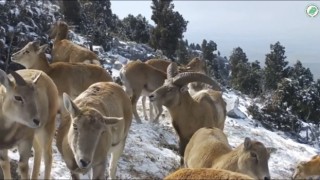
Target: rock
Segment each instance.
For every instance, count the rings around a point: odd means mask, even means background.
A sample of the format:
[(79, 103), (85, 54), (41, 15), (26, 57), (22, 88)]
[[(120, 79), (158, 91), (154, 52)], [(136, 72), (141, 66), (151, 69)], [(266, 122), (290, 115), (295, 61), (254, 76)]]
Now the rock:
[(237, 98), (234, 103), (234, 106), (232, 110), (231, 108), (231, 110), (227, 112), (227, 116), (232, 117), (230, 118), (240, 119), (244, 119), (248, 117), (239, 109), (239, 98)]

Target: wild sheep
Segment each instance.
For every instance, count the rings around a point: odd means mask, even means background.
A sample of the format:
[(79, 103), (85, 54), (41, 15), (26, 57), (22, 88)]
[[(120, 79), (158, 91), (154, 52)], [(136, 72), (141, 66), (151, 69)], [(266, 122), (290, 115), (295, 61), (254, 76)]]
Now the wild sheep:
[[(191, 97), (186, 87), (187, 84), (194, 81), (210, 84), (214, 87), (218, 86), (216, 81), (201, 73), (191, 72), (178, 73), (178, 68), (176, 63), (171, 63), (168, 67), (167, 72), (168, 78), (163, 85), (149, 95), (150, 102), (151, 100), (167, 107), (170, 113), (172, 120), (172, 124), (179, 137), (179, 153), (183, 156), (185, 148), (194, 132), (203, 127), (218, 127), (223, 131), (226, 114), (226, 104), (222, 97), (221, 92), (210, 89), (201, 91)], [(220, 91), (220, 88), (215, 89)]]
[(88, 49), (78, 45), (67, 39), (68, 30), (68, 26), (65, 22), (61, 21), (56, 21), (53, 25), (50, 31), (51, 31), (50, 38), (54, 39), (53, 41), (52, 56), (53, 62), (74, 62), (72, 63), (80, 62), (84, 62), (101, 65), (100, 64), (99, 59), (97, 55), (93, 52)]
[(57, 146), (65, 162), (71, 173), (73, 179), (79, 179), (79, 173), (86, 173), (92, 168), (93, 172), (92, 179), (105, 179), (105, 174), (107, 155), (111, 153), (111, 158), (109, 164), (109, 178), (115, 179), (117, 163), (123, 151), (128, 133), (132, 120), (132, 109), (129, 98), (122, 88), (122, 87), (112, 82), (99, 82), (92, 85), (77, 97), (73, 102), (67, 94), (62, 95), (65, 108), (67, 109), (69, 113), (62, 123), (58, 130), (57, 137)]
[[(153, 67), (165, 73), (167, 68), (171, 62), (167, 60), (161, 59), (150, 59), (145, 62), (145, 63), (152, 66)], [(152, 105), (154, 104), (150, 102), (149, 107), (150, 120), (154, 120), (153, 110), (154, 108), (157, 115), (158, 113), (163, 111), (162, 106)], [(148, 117), (146, 111), (146, 97), (150, 96), (148, 95), (150, 94), (143, 94), (142, 97), (142, 103), (143, 113), (146, 120), (148, 119)], [(155, 121), (157, 121), (156, 119)], [(159, 108), (161, 109), (158, 109)], [(161, 116), (161, 113), (160, 114)]]
[(294, 173), (292, 177), (294, 179), (300, 179), (309, 178), (313, 176), (320, 176), (320, 155), (316, 155), (312, 157), (311, 160), (307, 161), (303, 161), (299, 163), (298, 164), (295, 169)]
[(92, 84), (96, 82), (105, 82), (112, 81), (112, 77), (108, 74), (106, 70), (101, 67), (95, 65), (79, 63), (70, 63), (60, 62), (49, 64), (49, 63), (46, 57), (45, 52), (47, 45), (39, 46), (39, 42), (29, 42), (29, 43), (19, 51), (13, 54), (11, 58), (13, 62), (19, 63), (24, 66), (28, 69), (36, 69), (41, 70), (48, 74), (48, 76), (52, 78), (58, 88), (61, 106), (62, 107), (62, 97), (63, 91), (67, 93), (71, 96), (72, 100), (85, 90)]
[(207, 179), (211, 179), (236, 180), (244, 179), (246, 180), (251, 179), (253, 180), (253, 178), (244, 174), (234, 172), (226, 170), (220, 169), (202, 168), (194, 169), (186, 168), (182, 168), (165, 177), (164, 180), (174, 180), (172, 179), (179, 180), (192, 180)]
[(268, 164), (270, 154), (267, 148), (261, 142), (250, 140), (250, 138), (245, 138), (244, 143), (240, 145), (232, 151), (232, 149), (229, 144), (226, 136), (223, 131), (217, 128), (210, 128), (206, 127), (200, 129), (194, 133), (187, 146), (185, 152), (184, 163), (185, 161), (185, 167), (192, 168), (204, 168), (223, 169), (241, 173), (246, 174), (254, 178), (261, 179), (270, 179)]
[[(131, 101), (133, 108), (133, 113), (135, 118), (138, 123), (142, 122), (137, 112), (136, 106), (139, 98), (142, 94), (147, 95), (162, 85), (167, 77), (166, 73), (163, 72), (147, 64), (140, 61), (132, 61), (123, 67), (120, 71), (120, 77), (123, 83), (126, 93), (131, 97)], [(162, 105), (154, 104), (159, 111), (156, 116), (155, 120), (152, 122), (157, 122), (162, 112)]]
[[(203, 61), (198, 58), (194, 58), (186, 65), (182, 65), (178, 66), (178, 71), (181, 72), (199, 72), (205, 74), (206, 70), (205, 64), (204, 61)], [(165, 73), (166, 73), (168, 65), (169, 66), (171, 62), (172, 61), (161, 59), (150, 59), (145, 62), (145, 63), (152, 66), (157, 69)], [(144, 94), (142, 97), (142, 106), (145, 119), (149, 119), (148, 118), (146, 114), (146, 107), (145, 105), (146, 97), (150, 95), (148, 94)], [(154, 103), (150, 103), (150, 108), (149, 106), (150, 114), (150, 119), (153, 119), (153, 107), (155, 107), (156, 113), (158, 114), (164, 110), (160, 109), (157, 109), (157, 106), (155, 106), (151, 105)], [(190, 93), (190, 90), (196, 89), (198, 90), (200, 88), (196, 88), (200, 85), (202, 85), (202, 83), (193, 82), (188, 84), (188, 88), (190, 86), (189, 91)], [(163, 107), (161, 106), (160, 106), (161, 108)]]
[(44, 179), (48, 179), (50, 178), (52, 162), (52, 143), (55, 131), (55, 118), (59, 107), (58, 98), (58, 91), (54, 83), (51, 78), (41, 71), (35, 70), (24, 70), (15, 71), (11, 72), (11, 76), (8, 76), (4, 71), (0, 70), (0, 82), (3, 86), (0, 85), (0, 165), (3, 171), (4, 179), (11, 179), (10, 168), (10, 164), (7, 150), (16, 146), (20, 155), (19, 164), (19, 168), (21, 179), (30, 179), (28, 172), (29, 168), (28, 161), (31, 156), (31, 148), (34, 147), (34, 163), (31, 179), (38, 179), (40, 169), (41, 157), (43, 154), (44, 158), (45, 168)]

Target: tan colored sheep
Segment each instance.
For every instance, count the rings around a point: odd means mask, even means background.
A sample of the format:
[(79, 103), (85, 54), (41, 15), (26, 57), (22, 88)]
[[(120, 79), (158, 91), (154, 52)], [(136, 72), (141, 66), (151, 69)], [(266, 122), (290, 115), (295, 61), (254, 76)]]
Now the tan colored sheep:
[(300, 179), (309, 178), (313, 176), (320, 176), (320, 155), (316, 155), (312, 157), (311, 160), (307, 161), (305, 161), (299, 162), (292, 177), (294, 179)]
[(50, 37), (55, 40), (53, 42), (52, 56), (53, 62), (74, 62), (72, 63), (80, 62), (84, 62), (101, 65), (100, 64), (99, 59), (97, 55), (93, 52), (88, 49), (78, 45), (67, 39), (68, 29), (68, 24), (62, 21), (56, 21), (53, 25), (51, 29), (51, 33)]
[(239, 179), (246, 180), (253, 180), (253, 178), (244, 174), (234, 172), (226, 170), (220, 169), (202, 168), (194, 169), (186, 168), (182, 168), (184, 169), (180, 169), (165, 177), (164, 180), (191, 180), (210, 179), (229, 180), (241, 180)]
[(44, 179), (48, 179), (50, 178), (52, 162), (52, 145), (55, 129), (55, 118), (59, 108), (58, 95), (58, 91), (53, 81), (44, 72), (37, 70), (27, 70), (25, 69), (14, 72), (10, 72), (12, 76), (8, 76), (4, 71), (0, 70), (0, 100), (0, 165), (4, 175), (4, 179), (11, 179), (10, 168), (10, 163), (7, 150), (16, 146), (20, 155), (19, 164), (19, 168), (21, 179), (30, 179), (28, 161), (31, 156), (31, 148), (34, 147), (34, 161), (31, 179), (38, 179), (40, 169), (41, 157), (43, 155), (45, 167)]
[(249, 138), (245, 138), (244, 142), (236, 148), (232, 149), (228, 142), (227, 138), (223, 131), (217, 128), (202, 128), (195, 132), (190, 140), (186, 148), (184, 160), (186, 167), (191, 168), (204, 168), (223, 169), (241, 173), (246, 174), (254, 178), (261, 179), (270, 179), (268, 164), (270, 154), (268, 150), (262, 143), (257, 141), (253, 141)]

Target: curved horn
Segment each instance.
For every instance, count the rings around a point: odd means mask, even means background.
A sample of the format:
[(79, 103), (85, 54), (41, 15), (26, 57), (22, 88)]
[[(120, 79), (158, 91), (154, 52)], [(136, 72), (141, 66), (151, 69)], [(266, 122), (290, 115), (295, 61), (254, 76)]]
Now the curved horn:
[(17, 85), (22, 86), (26, 86), (27, 84), (25, 80), (17, 73), (15, 71), (11, 71), (11, 74), (15, 80)]
[(214, 90), (219, 91), (221, 91), (221, 88), (218, 82), (208, 76), (201, 73), (193, 72), (183, 72), (185, 73), (181, 73), (174, 78), (173, 82), (174, 84), (182, 86), (192, 82), (200, 82), (208, 84), (212, 86), (211, 88)]
[(172, 62), (172, 64), (171, 62), (167, 68), (167, 79), (175, 77), (178, 73), (178, 67), (176, 63), (174, 62)]

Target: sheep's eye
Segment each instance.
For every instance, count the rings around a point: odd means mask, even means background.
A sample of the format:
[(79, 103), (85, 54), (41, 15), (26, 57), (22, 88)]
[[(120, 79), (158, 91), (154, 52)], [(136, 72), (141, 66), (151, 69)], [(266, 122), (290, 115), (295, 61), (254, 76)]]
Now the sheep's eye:
[(29, 51), (28, 50), (24, 52), (26, 52), (28, 55)]
[(77, 125), (73, 123), (73, 128), (74, 130), (78, 130), (78, 129)]
[(14, 98), (16, 101), (23, 102), (23, 100), (21, 96), (14, 96)]
[(257, 157), (256, 153), (251, 152), (251, 154), (250, 152), (251, 157), (256, 158), (257, 158)]

